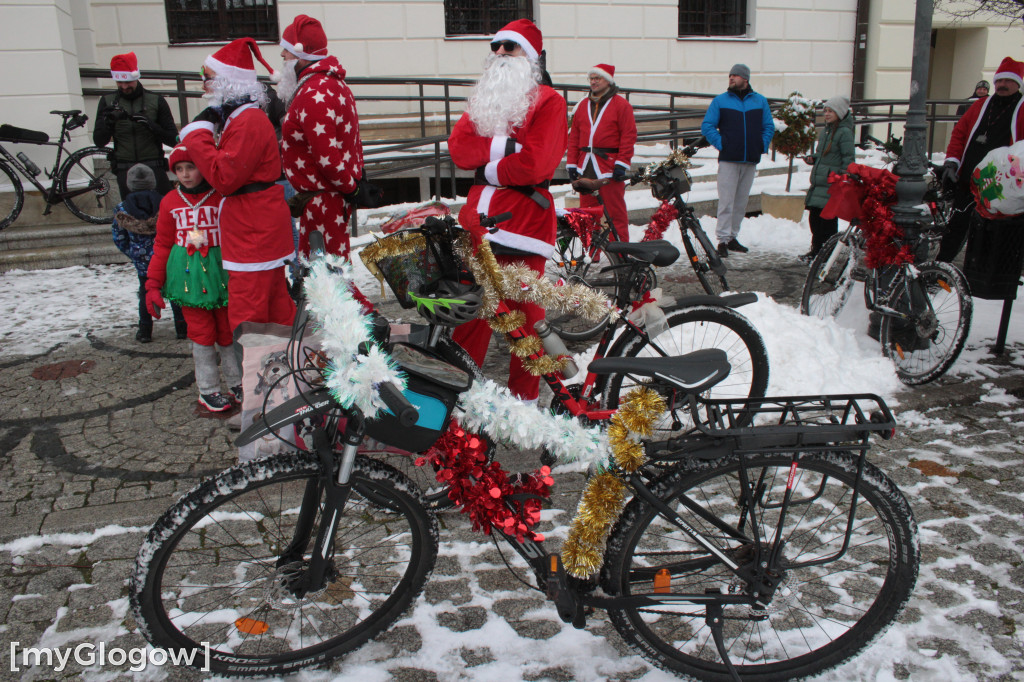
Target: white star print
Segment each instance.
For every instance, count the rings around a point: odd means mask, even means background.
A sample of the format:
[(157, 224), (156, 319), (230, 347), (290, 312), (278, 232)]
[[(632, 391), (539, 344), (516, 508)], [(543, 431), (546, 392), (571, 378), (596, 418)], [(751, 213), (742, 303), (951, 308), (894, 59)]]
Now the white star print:
[(296, 158), (294, 162), (296, 169), (303, 169), (305, 165), (305, 163), (304, 159), (300, 158)]
[(292, 138), (296, 140), (297, 141), (301, 141), (303, 137), (302, 132), (298, 130), (297, 130), (292, 133)]
[(325, 156), (321, 156), (319, 159), (319, 164), (323, 167), (329, 166), (328, 165), (330, 160), (329, 157)]
[(325, 134), (326, 130), (325, 129), (325, 125), (322, 123), (318, 123), (314, 128), (314, 133), (318, 135)]
[(323, 103), (324, 100), (326, 96), (323, 92), (317, 92), (313, 97), (312, 99), (318, 103)]
[(346, 163), (350, 160), (351, 156), (351, 154), (349, 151), (345, 151), (345, 152), (342, 158), (343, 162)]

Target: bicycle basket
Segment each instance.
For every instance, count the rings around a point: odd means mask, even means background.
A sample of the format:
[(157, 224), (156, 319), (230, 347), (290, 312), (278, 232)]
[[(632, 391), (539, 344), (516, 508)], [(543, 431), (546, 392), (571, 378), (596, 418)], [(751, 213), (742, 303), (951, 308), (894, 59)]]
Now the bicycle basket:
[(686, 169), (681, 166), (662, 167), (650, 180), (650, 187), (653, 196), (662, 201), (670, 200), (676, 193), (682, 194), (688, 192), (691, 188), (692, 184), (690, 176)]
[(403, 308), (412, 308), (416, 304), (409, 296), (410, 292), (420, 295), (434, 292), (442, 279), (465, 280), (470, 277), (452, 244), (444, 239), (426, 235), (416, 229), (400, 231), (380, 239), (363, 249), (360, 256), (372, 274), (382, 283), (386, 282)]

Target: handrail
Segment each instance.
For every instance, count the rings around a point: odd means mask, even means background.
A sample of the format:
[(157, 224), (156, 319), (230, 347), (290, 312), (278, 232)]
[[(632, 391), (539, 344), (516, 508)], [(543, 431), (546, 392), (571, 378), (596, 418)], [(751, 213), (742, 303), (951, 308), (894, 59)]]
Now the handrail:
[[(435, 186), (440, 193), (443, 166), (448, 169), (444, 174), (450, 181), (451, 195), (455, 195), (456, 169), (444, 145), (462, 108), (453, 104), (465, 102), (467, 97), (458, 90), (472, 87), (476, 80), (455, 78), (381, 77), (347, 77), (346, 81), (353, 90), (357, 102), (408, 103), (404, 113), (361, 116), (361, 130), (381, 136), (376, 139), (363, 135), (364, 154), (374, 176), (389, 175), (433, 167)], [(622, 88), (619, 92), (633, 104), (639, 129), (638, 142), (668, 142), (672, 148), (700, 136), (699, 126), (693, 125), (706, 111), (706, 103), (719, 94), (639, 88)], [(201, 84), (201, 75), (192, 72), (148, 70), (141, 74), (145, 80), (173, 82), (173, 89), (155, 87), (152, 92), (176, 100), (179, 122), (189, 121), (188, 102), (202, 97), (202, 91), (187, 89), (189, 83)], [(892, 134), (893, 124), (905, 122), (909, 101), (898, 99), (852, 100), (851, 107), (857, 117), (855, 126), (887, 124), (887, 138)], [(940, 113), (940, 108), (961, 105), (965, 100), (928, 100), (927, 120), (929, 125), (928, 154), (933, 150), (936, 124), (957, 121), (953, 112)], [(407, 121), (406, 130), (414, 125), (420, 137), (391, 137), (383, 127), (373, 122), (388, 118), (399, 118)], [(571, 106), (570, 93), (584, 97), (590, 88), (581, 84), (554, 84)], [(109, 71), (100, 68), (79, 68), (82, 79), (109, 79)], [(416, 94), (410, 95), (373, 92), (374, 88), (395, 88), (415, 86)], [(111, 91), (109, 87), (83, 87), (83, 97), (98, 97)], [(775, 109), (784, 102), (785, 98), (768, 98)], [(427, 131), (440, 126), (445, 133), (430, 135)], [(433, 88), (440, 88), (440, 93), (429, 92)], [(415, 151), (432, 147), (431, 151)]]

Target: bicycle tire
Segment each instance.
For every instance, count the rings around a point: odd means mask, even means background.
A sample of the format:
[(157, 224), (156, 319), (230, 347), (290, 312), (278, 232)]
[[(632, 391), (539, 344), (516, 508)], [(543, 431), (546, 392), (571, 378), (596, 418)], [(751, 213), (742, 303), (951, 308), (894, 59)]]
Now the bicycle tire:
[[(201, 665), (205, 662), (201, 642), (209, 642), (209, 666), (213, 672), (232, 676), (287, 674), (303, 668), (324, 665), (370, 640), (399, 618), (421, 591), (437, 557), (438, 537), (436, 519), (424, 509), (412, 484), (390, 466), (360, 456), (356, 460), (345, 514), (338, 519), (332, 548), (335, 573), (325, 588), (300, 599), (281, 585), (286, 570), (295, 564), (276, 567), (277, 558), (293, 537), (291, 525), (295, 523), (307, 483), (316, 486), (321, 472), (315, 455), (290, 453), (240, 464), (199, 485), (179, 500), (154, 526), (139, 551), (129, 588), (133, 616), (152, 645), (169, 650), (196, 652)], [(309, 545), (315, 542), (317, 517)]]
[[(795, 505), (789, 507), (783, 532), (784, 585), (777, 589), (765, 610), (755, 611), (752, 607), (723, 604), (725, 647), (742, 680), (766, 682), (815, 675), (846, 661), (874, 640), (897, 618), (911, 596), (919, 569), (920, 553), (916, 525), (905, 497), (885, 474), (867, 462), (860, 482), (851, 541), (845, 554), (819, 566), (795, 565), (836, 555), (843, 543), (857, 470), (857, 457), (849, 453), (801, 454), (794, 478)], [(763, 553), (772, 541), (793, 458), (784, 454), (736, 454), (715, 460), (686, 459), (654, 482), (651, 492), (741, 565), (755, 560), (758, 542)], [(612, 596), (652, 593), (652, 577), (662, 566), (671, 572), (671, 592), (704, 595), (706, 591), (741, 593), (749, 588), (703, 547), (699, 546), (640, 497), (632, 499), (610, 537), (601, 576), (603, 588)], [(687, 602), (657, 607), (611, 609), (608, 616), (620, 635), (650, 661), (667, 670), (703, 680), (725, 681), (733, 679), (722, 662), (705, 621), (704, 606)], [(749, 481), (766, 488), (753, 509), (743, 512), (738, 473), (745, 461)], [(711, 512), (748, 540), (740, 541), (714, 527), (679, 501), (683, 493), (707, 512)]]
[[(885, 353), (895, 364), (897, 376), (906, 385), (919, 385), (935, 380), (949, 369), (963, 350), (970, 328), (973, 309), (973, 301), (966, 278), (957, 268), (948, 263), (932, 261), (916, 265), (918, 281), (923, 281), (928, 300), (928, 310), (922, 316), (917, 316), (909, 329), (903, 320), (889, 315), (883, 316), (879, 337)], [(888, 301), (889, 307), (895, 310), (908, 310), (909, 288), (896, 285)]]
[[(589, 249), (590, 262), (586, 262), (587, 249), (577, 234), (567, 226), (559, 225), (554, 250), (545, 267), (546, 274), (556, 280), (560, 278), (569, 283), (581, 283), (598, 290), (614, 300), (616, 296), (620, 270), (618, 257), (601, 249)], [(586, 319), (574, 314), (550, 311), (547, 317), (548, 323), (562, 339), (569, 341), (579, 341), (588, 340), (600, 334), (608, 324), (608, 317), (598, 321)]]
[(96, 224), (111, 223), (115, 210), (121, 199), (116, 176), (110, 169), (107, 157), (111, 150), (107, 148), (97, 147), (90, 147), (72, 153), (60, 169), (60, 191), (65, 192), (91, 185), (95, 186), (92, 191), (64, 198), (64, 203), (72, 214), (84, 221)]
[(18, 217), (24, 206), (24, 191), (22, 183), (16, 172), (6, 163), (0, 161), (0, 185), (11, 185), (13, 191), (0, 190), (0, 231), (12, 224)]
[[(608, 357), (634, 357), (677, 356), (705, 348), (719, 348), (727, 352), (732, 368), (728, 377), (710, 389), (706, 396), (713, 398), (735, 398), (764, 397), (769, 379), (769, 360), (762, 336), (746, 317), (731, 308), (699, 305), (665, 310), (669, 329), (655, 337), (653, 346), (646, 337), (630, 332), (619, 339), (608, 353)], [(609, 374), (603, 401), (606, 409), (616, 409), (620, 400), (638, 384), (647, 383), (648, 379), (625, 374)], [(666, 415), (655, 427), (655, 440), (663, 439), (670, 432), (693, 427), (692, 416), (686, 408), (675, 412), (679, 424), (672, 423), (672, 415)]]
[[(855, 281), (852, 276), (856, 263), (855, 249), (847, 244), (840, 242), (840, 234), (836, 234), (828, 239), (811, 262), (801, 295), (801, 314), (822, 319), (834, 318), (838, 316), (849, 300)], [(832, 254), (837, 248), (842, 249), (829, 267), (828, 262)], [(823, 272), (828, 265), (828, 272)]]
[[(682, 235), (682, 240), (690, 265), (693, 269), (702, 287), (709, 295), (720, 295), (729, 289), (725, 276), (716, 272), (713, 268), (717, 266), (725, 266), (720, 257), (714, 249), (696, 218), (689, 214), (687, 218), (681, 218), (677, 219)], [(686, 224), (690, 219), (695, 224), (690, 227)], [(695, 233), (699, 229), (703, 235), (703, 239)], [(694, 232), (691, 238), (690, 231)]]

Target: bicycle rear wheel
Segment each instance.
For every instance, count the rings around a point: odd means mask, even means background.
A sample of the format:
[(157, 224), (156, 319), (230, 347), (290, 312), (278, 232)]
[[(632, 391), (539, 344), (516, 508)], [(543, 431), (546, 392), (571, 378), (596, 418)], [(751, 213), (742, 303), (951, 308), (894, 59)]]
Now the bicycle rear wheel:
[(302, 504), (319, 506), (321, 497), (318, 460), (312, 455), (287, 454), (249, 462), (229, 469), (189, 492), (156, 523), (141, 548), (129, 583), (133, 614), (147, 639), (157, 648), (196, 653), (196, 666), (205, 664), (203, 643), (209, 643), (210, 670), (225, 675), (287, 674), (302, 668), (323, 665), (365, 643), (398, 619), (420, 592), (435, 562), (438, 543), (436, 520), (423, 507), (410, 482), (389, 466), (361, 457), (357, 459), (344, 515), (337, 519), (328, 582), (324, 587), (298, 598), (288, 586), (303, 578), (321, 519), (316, 511), (310, 540), (300, 559), (283, 563), (279, 559), (293, 539)]
[(809, 268), (801, 296), (801, 312), (805, 315), (825, 319), (837, 317), (849, 300), (855, 281), (852, 276), (857, 260), (856, 250), (848, 244), (840, 241), (841, 234), (835, 234), (827, 240), (813, 260)]
[[(911, 596), (919, 567), (918, 533), (908, 503), (894, 483), (872, 465), (867, 463), (854, 500), (858, 458), (847, 453), (801, 455), (793, 476), (793, 495), (781, 533), (781, 582), (765, 608), (723, 604), (725, 649), (743, 680), (773, 681), (815, 675), (854, 656), (895, 620)], [(651, 485), (653, 494), (742, 567), (766, 556), (775, 535), (793, 461), (791, 456), (757, 454), (707, 461), (687, 459)], [(641, 498), (632, 499), (610, 537), (601, 577), (603, 588), (612, 596), (652, 594), (654, 576), (663, 569), (671, 576), (670, 593), (705, 596), (705, 591), (728, 594), (749, 593), (749, 585)], [(703, 680), (731, 681), (711, 636), (703, 604), (682, 602), (609, 610), (610, 621), (624, 639), (659, 667)], [(849, 545), (842, 553), (852, 507), (856, 507)], [(741, 497), (741, 471), (744, 467), (749, 487), (747, 498)], [(708, 523), (711, 513), (733, 533)], [(701, 516), (682, 502), (685, 498), (705, 514)]]
[(20, 179), (12, 168), (5, 163), (0, 162), (0, 231), (10, 225), (17, 219), (23, 207), (24, 201), (24, 190)]
[(880, 340), (885, 353), (895, 364), (897, 375), (903, 383), (910, 385), (924, 384), (942, 376), (955, 361), (963, 349), (970, 327), (973, 308), (973, 302), (966, 279), (958, 269), (947, 263), (931, 261), (917, 265), (916, 281), (904, 281), (896, 286), (888, 302), (889, 307), (898, 311), (913, 310), (912, 319), (907, 321), (888, 315), (883, 317), (880, 329)]
[[(624, 337), (608, 353), (608, 357), (672, 357), (707, 348), (719, 348), (727, 353), (731, 368), (729, 376), (711, 388), (707, 396), (711, 398), (735, 398), (764, 397), (769, 377), (769, 361), (763, 339), (754, 326), (740, 313), (727, 307), (705, 306), (692, 306), (666, 311), (668, 328), (653, 338), (635, 335)], [(648, 379), (625, 374), (608, 375), (604, 400), (606, 409), (617, 408), (620, 400), (639, 384), (648, 384)], [(675, 417), (680, 421), (674, 423), (672, 415), (666, 415), (655, 427), (654, 441), (668, 438), (669, 432), (693, 427), (692, 418), (688, 410), (677, 410)]]
[[(607, 253), (602, 249), (586, 248), (580, 238), (570, 227), (559, 225), (554, 250), (546, 265), (546, 274), (553, 279), (563, 278), (567, 283), (580, 283), (598, 290), (614, 300), (618, 283), (619, 261), (617, 257)], [(607, 317), (595, 322), (570, 313), (564, 314), (549, 310), (547, 321), (561, 338), (571, 341), (587, 340), (601, 334), (608, 322)]]
[(720, 268), (724, 274), (725, 268), (724, 264), (697, 220), (691, 214), (686, 219), (682, 218), (678, 220), (682, 234), (684, 247), (690, 264), (703, 288), (708, 294), (719, 295), (728, 290), (728, 286), (725, 276), (716, 272), (714, 268)]
[(111, 171), (108, 159), (109, 149), (98, 147), (89, 147), (78, 151), (72, 154), (63, 165), (60, 171), (60, 192), (72, 192), (88, 188), (88, 191), (64, 198), (65, 205), (75, 216), (87, 222), (99, 224), (112, 222), (115, 209), (121, 200), (116, 175)]

